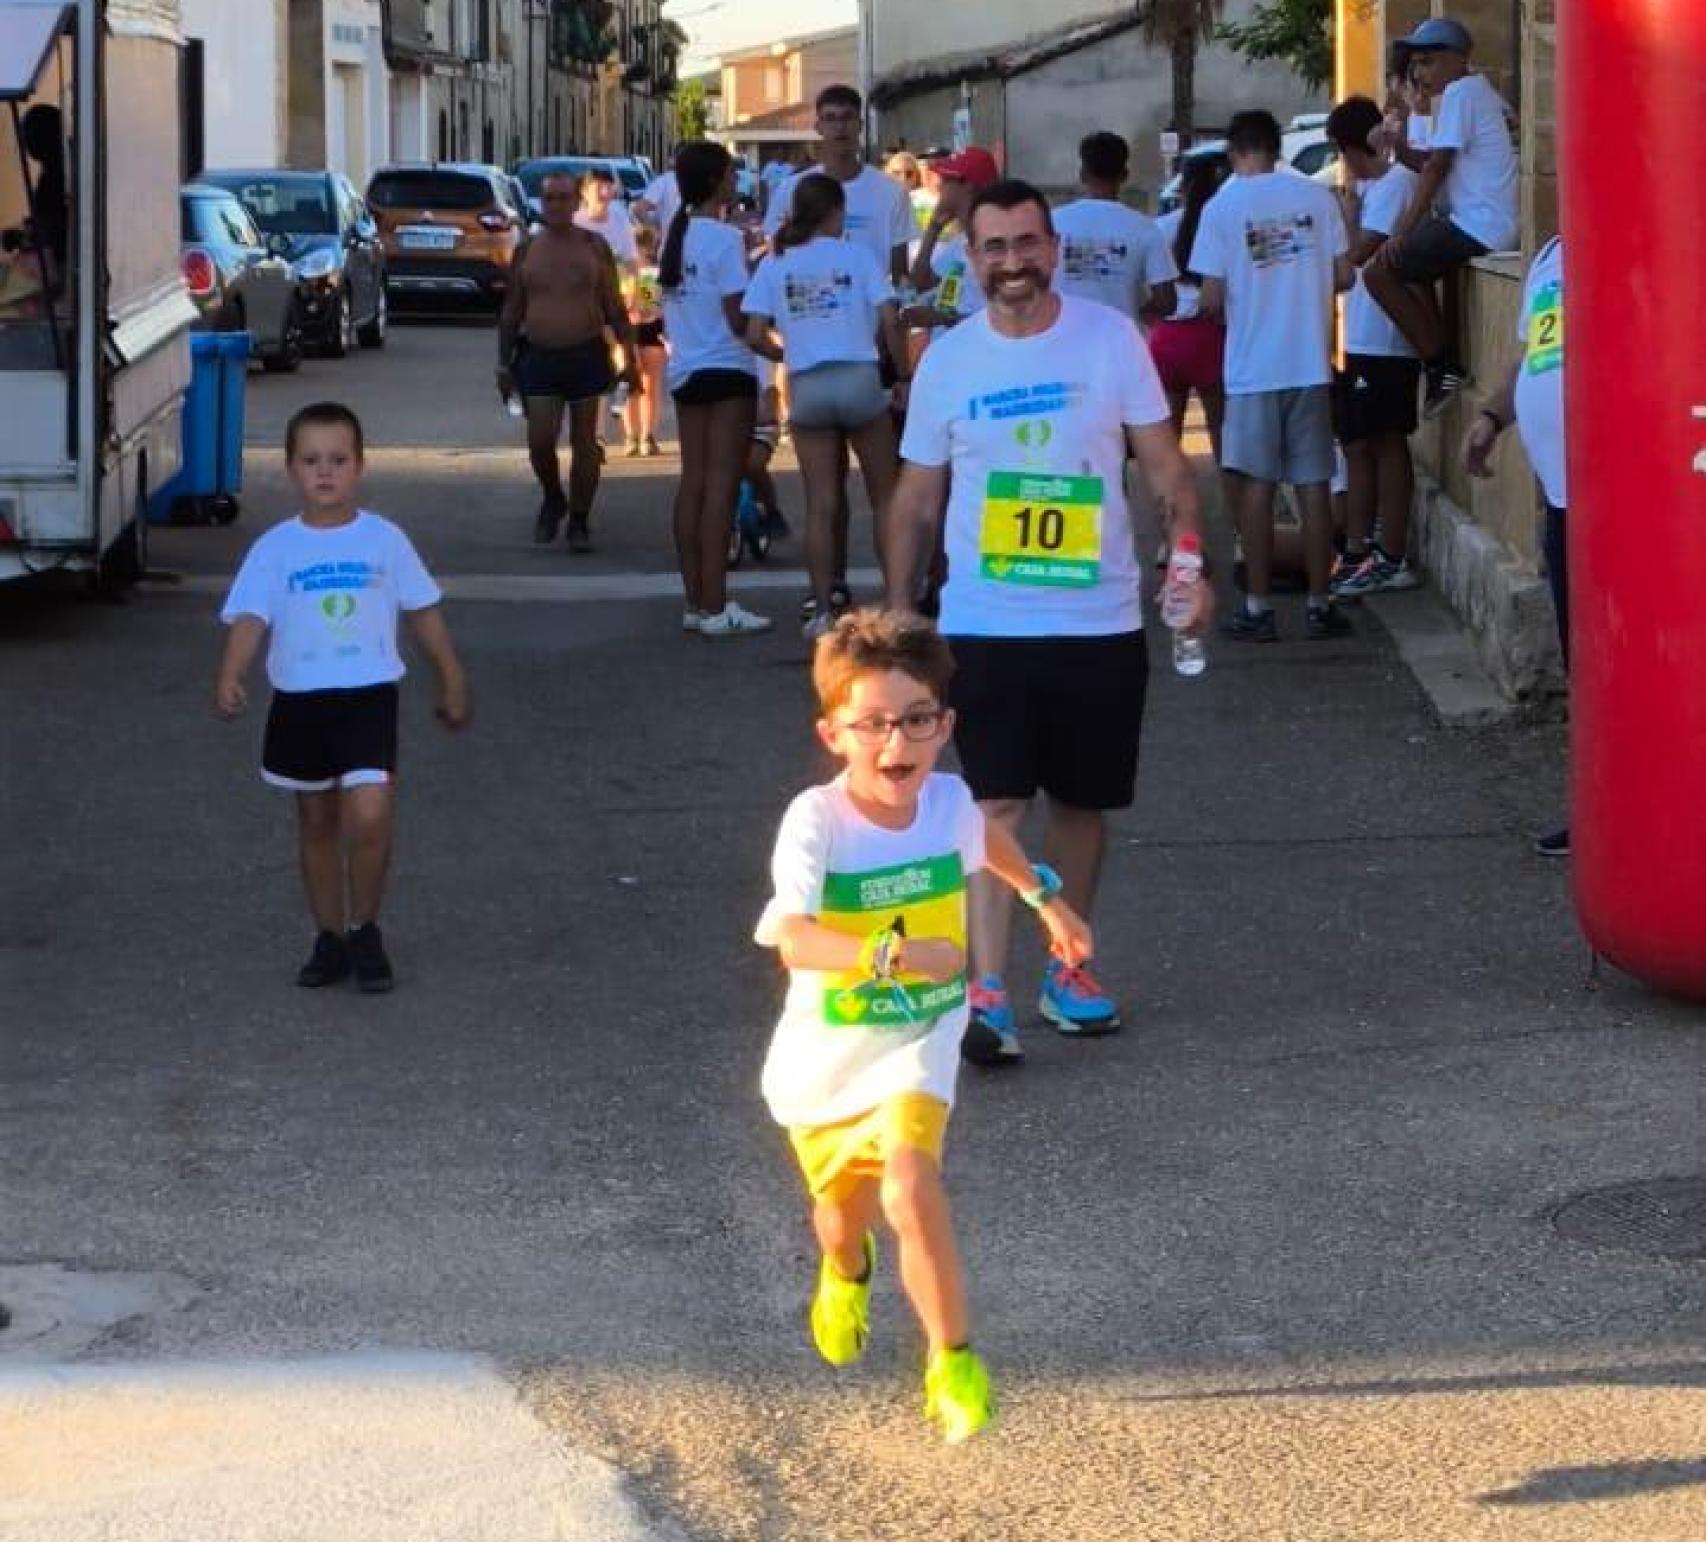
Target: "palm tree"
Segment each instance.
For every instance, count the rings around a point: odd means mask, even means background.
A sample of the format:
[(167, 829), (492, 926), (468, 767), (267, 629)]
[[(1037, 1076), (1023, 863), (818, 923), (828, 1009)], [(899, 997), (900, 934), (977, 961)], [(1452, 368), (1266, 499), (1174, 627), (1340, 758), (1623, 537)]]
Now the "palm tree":
[(1195, 63), (1199, 44), (1213, 40), (1226, 0), (1149, 0), (1145, 21), (1146, 40), (1152, 45), (1164, 44), (1171, 55), (1172, 109), (1169, 127), (1180, 135), (1182, 143), (1188, 143), (1193, 128), (1195, 108)]

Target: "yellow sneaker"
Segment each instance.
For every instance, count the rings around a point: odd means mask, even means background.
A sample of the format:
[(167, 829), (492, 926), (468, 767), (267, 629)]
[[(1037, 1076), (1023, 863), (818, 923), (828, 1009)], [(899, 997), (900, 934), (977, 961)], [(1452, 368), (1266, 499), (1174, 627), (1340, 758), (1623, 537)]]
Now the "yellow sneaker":
[(925, 1372), (925, 1416), (938, 1426), (945, 1441), (950, 1444), (959, 1444), (982, 1430), (994, 1416), (995, 1409), (988, 1371), (979, 1356), (971, 1349), (963, 1348), (938, 1351), (931, 1355)]
[(863, 1355), (868, 1336), (869, 1298), (876, 1257), (874, 1238), (868, 1232), (864, 1238), (865, 1278), (861, 1281), (848, 1280), (841, 1275), (827, 1256), (821, 1258), (817, 1287), (811, 1304), (810, 1323), (814, 1344), (825, 1361), (838, 1368), (853, 1364)]

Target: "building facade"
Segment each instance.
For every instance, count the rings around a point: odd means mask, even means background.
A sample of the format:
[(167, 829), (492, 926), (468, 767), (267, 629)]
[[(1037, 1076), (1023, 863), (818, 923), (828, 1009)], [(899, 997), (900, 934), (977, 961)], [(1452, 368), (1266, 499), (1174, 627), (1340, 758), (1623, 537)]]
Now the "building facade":
[(856, 28), (843, 27), (804, 37), (786, 37), (723, 55), (718, 63), (720, 122), (714, 136), (737, 152), (745, 154), (753, 167), (778, 156), (784, 157), (816, 140), (814, 101), (821, 90), (834, 82), (854, 83), (858, 77), (859, 35)]

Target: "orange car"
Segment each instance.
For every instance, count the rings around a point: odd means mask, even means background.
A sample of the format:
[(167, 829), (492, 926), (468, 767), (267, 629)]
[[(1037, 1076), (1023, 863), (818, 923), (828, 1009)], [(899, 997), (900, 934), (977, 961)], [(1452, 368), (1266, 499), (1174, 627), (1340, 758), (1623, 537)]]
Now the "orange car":
[(511, 262), (526, 233), (526, 212), (516, 207), (510, 183), (498, 167), (476, 163), (437, 162), (390, 165), (376, 172), (369, 185), (366, 198), (380, 229), (386, 257), (386, 288), (392, 300), (463, 298), (501, 306), (508, 283)]

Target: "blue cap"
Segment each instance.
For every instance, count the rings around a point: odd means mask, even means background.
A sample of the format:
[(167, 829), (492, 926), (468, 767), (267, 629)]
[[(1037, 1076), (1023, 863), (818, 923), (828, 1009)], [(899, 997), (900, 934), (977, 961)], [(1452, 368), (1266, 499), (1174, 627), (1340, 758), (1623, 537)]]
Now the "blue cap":
[(1402, 42), (1413, 51), (1445, 51), (1467, 55), (1472, 51), (1472, 40), (1469, 32), (1462, 24), (1449, 18), (1435, 17), (1424, 21)]

